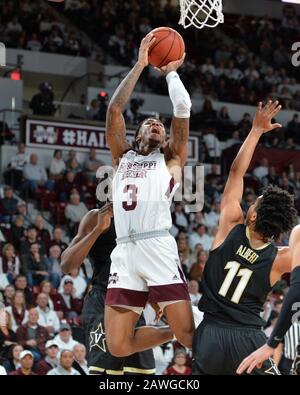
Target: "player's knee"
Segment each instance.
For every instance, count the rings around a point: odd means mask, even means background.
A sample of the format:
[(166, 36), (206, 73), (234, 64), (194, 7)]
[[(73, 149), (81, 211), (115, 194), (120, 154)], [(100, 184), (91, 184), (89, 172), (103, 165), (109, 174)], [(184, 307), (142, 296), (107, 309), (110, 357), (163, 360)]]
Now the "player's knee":
[(110, 352), (114, 357), (118, 357), (120, 358), (125, 357), (131, 354), (131, 353), (130, 349), (126, 346), (121, 344), (114, 343), (110, 343), (112, 344), (108, 345), (108, 348)]
[(108, 337), (106, 339), (108, 349), (111, 354), (115, 357), (125, 357), (131, 354), (131, 350), (129, 346), (127, 341), (117, 341)]

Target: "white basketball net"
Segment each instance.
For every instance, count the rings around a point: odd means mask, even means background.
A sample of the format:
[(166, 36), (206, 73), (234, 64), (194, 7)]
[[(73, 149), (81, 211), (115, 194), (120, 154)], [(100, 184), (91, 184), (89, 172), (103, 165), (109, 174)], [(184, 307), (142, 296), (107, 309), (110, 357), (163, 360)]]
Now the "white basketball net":
[(220, 23), (224, 23), (224, 16), (222, 12), (222, 0), (180, 0), (180, 7), (181, 17), (179, 23), (181, 25), (185, 28), (192, 26), (192, 25), (199, 29), (206, 27), (210, 27), (212, 28), (216, 26)]

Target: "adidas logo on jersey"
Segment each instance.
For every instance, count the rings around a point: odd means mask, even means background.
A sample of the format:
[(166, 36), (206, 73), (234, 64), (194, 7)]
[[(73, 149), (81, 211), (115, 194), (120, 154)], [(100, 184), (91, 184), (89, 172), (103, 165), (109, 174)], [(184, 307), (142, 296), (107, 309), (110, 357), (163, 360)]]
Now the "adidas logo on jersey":
[(176, 273), (172, 279), (172, 281), (179, 280), (178, 275), (177, 277)]

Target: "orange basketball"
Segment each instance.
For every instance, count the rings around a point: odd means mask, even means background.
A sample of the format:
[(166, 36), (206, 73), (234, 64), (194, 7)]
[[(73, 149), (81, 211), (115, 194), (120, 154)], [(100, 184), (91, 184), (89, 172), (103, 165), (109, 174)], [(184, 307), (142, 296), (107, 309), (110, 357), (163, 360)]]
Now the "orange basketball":
[(154, 66), (159, 68), (173, 61), (179, 60), (183, 55), (185, 51), (185, 44), (183, 39), (181, 35), (175, 30), (171, 28), (167, 27), (158, 27), (150, 32), (157, 38), (153, 44), (149, 49), (149, 63)]

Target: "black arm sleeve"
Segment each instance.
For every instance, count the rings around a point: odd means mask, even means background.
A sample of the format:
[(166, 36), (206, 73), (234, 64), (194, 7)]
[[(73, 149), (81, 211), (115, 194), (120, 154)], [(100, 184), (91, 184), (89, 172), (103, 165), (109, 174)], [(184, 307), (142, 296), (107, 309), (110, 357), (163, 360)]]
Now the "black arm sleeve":
[(290, 288), (284, 300), (281, 311), (279, 315), (278, 320), (272, 333), (267, 343), (270, 347), (275, 348), (283, 341), (285, 334), (293, 323), (293, 317), (295, 314), (297, 309), (293, 308), (293, 306), (296, 302), (300, 303), (300, 266), (298, 266), (291, 272), (291, 277)]

